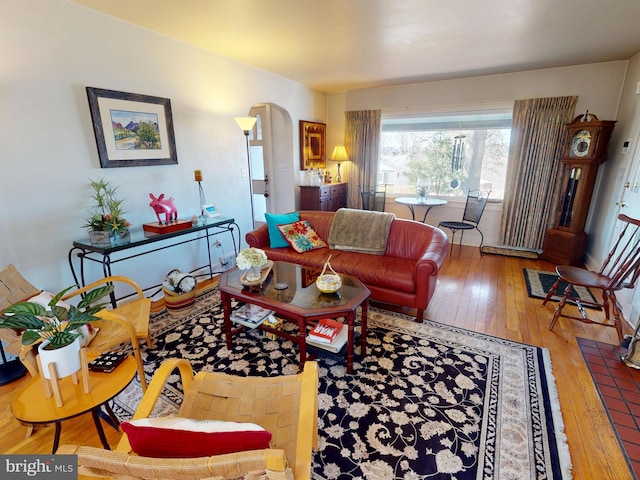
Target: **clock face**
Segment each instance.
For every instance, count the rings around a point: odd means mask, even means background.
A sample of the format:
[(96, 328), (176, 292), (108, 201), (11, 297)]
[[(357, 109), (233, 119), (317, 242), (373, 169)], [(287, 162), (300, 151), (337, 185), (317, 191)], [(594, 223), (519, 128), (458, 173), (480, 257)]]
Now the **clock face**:
[(570, 152), (572, 156), (583, 157), (588, 155), (590, 147), (591, 139), (591, 133), (587, 130), (579, 130), (574, 136), (572, 140)]

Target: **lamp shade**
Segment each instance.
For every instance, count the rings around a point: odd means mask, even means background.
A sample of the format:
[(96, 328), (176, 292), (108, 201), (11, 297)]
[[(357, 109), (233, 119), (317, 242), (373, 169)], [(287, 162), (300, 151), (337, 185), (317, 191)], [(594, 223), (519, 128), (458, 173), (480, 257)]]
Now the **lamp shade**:
[(334, 148), (332, 153), (329, 159), (332, 161), (341, 162), (348, 161), (349, 159), (344, 145), (336, 145)]
[(245, 132), (247, 132), (251, 130), (255, 124), (258, 118), (254, 117), (236, 117), (234, 118), (240, 128)]

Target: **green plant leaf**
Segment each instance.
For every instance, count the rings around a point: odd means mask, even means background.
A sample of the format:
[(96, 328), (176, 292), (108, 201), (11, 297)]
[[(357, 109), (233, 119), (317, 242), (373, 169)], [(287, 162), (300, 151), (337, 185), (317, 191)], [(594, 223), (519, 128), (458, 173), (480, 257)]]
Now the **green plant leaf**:
[(49, 307), (52, 307), (57, 304), (60, 300), (66, 293), (72, 289), (77, 288), (76, 284), (68, 287), (54, 296), (50, 301), (48, 304)]
[(29, 329), (39, 329), (43, 327), (44, 323), (41, 319), (34, 315), (21, 313), (17, 313), (13, 315), (0, 317), (0, 328)]
[(34, 331), (30, 330), (26, 330), (23, 334), (22, 336), (21, 343), (24, 345), (30, 345), (32, 344), (41, 338), (42, 338), (40, 334)]
[(55, 305), (51, 306), (51, 308), (53, 315), (53, 316), (62, 322), (68, 319), (69, 311), (65, 308), (61, 306)]
[(10, 306), (5, 309), (3, 313), (12, 313), (16, 314), (18, 313), (34, 315), (42, 315), (46, 312), (46, 308), (40, 304), (28, 302), (22, 302)]
[(111, 284), (102, 286), (85, 293), (82, 299), (78, 304), (78, 309), (83, 309), (91, 305), (100, 299), (112, 293), (115, 287)]
[(50, 338), (49, 344), (55, 349), (63, 347), (73, 342), (79, 335), (79, 334), (66, 330), (62, 332), (55, 335)]

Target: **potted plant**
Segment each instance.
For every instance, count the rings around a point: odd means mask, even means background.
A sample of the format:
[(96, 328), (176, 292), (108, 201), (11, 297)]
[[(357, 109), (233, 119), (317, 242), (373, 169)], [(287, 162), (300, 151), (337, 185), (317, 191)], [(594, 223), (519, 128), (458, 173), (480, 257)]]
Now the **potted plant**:
[(113, 285), (104, 285), (86, 293), (76, 306), (63, 304), (60, 300), (69, 291), (77, 286), (71, 286), (52, 297), (46, 305), (33, 301), (20, 302), (6, 308), (0, 318), (0, 328), (10, 328), (16, 330), (24, 330), (21, 339), (23, 345), (32, 345), (39, 341), (38, 350), (45, 378), (50, 378), (48, 367), (48, 363), (55, 363), (58, 377), (63, 377), (80, 370), (80, 359), (79, 355), (80, 347), (81, 329), (97, 319), (96, 313), (103, 309), (105, 304), (97, 304), (98, 301), (113, 292)]
[(117, 197), (117, 187), (112, 186), (110, 182), (101, 178), (97, 180), (90, 180), (90, 184), (93, 191), (91, 197), (94, 203), (89, 209), (91, 215), (83, 226), (88, 229), (91, 243), (97, 245), (104, 244), (108, 245), (120, 243), (125, 243), (130, 240), (129, 228), (130, 224), (123, 216), (124, 212), (123, 207), (123, 200)]
[(196, 281), (194, 277), (188, 273), (184, 273), (178, 269), (174, 269), (166, 275), (162, 288), (164, 293), (165, 305), (169, 314), (185, 314), (190, 312), (195, 304), (196, 292)]

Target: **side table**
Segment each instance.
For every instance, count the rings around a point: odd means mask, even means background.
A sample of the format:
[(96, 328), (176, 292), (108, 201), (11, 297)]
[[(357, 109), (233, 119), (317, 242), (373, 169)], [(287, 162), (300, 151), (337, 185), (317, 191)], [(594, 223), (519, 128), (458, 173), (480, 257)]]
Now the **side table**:
[(109, 401), (120, 393), (132, 380), (136, 372), (136, 361), (130, 354), (112, 373), (102, 373), (89, 371), (89, 377), (91, 392), (84, 394), (81, 382), (74, 386), (71, 376), (58, 380), (64, 403), (62, 407), (57, 406), (54, 397), (46, 398), (41, 378), (39, 374), (28, 381), (14, 396), (11, 403), (11, 412), (17, 420), (26, 425), (43, 426), (55, 423), (55, 432), (52, 453), (56, 452), (59, 445), (62, 421), (87, 413), (91, 412), (98, 435), (104, 448), (110, 448), (99, 418), (100, 407), (104, 405), (112, 421), (117, 424), (117, 420), (108, 405)]
[(426, 210), (422, 220), (422, 224), (426, 222), (426, 218), (429, 212), (433, 207), (446, 205), (448, 202), (444, 200), (433, 198), (420, 199), (416, 197), (400, 197), (395, 199), (395, 202), (401, 204), (406, 205), (409, 209), (412, 216), (412, 220), (416, 220), (414, 207), (426, 207)]

